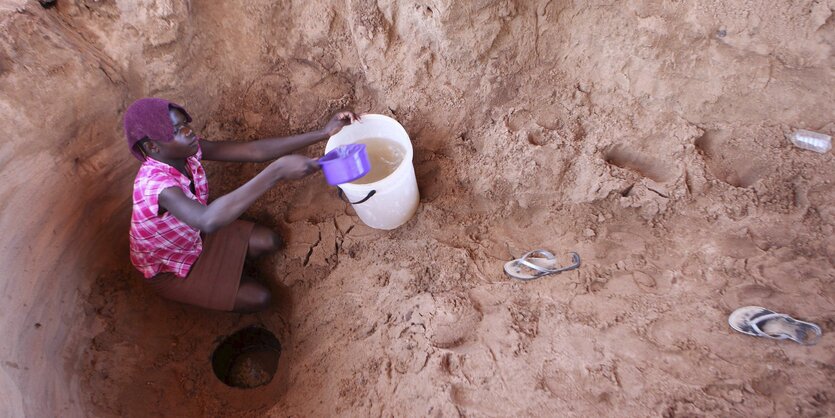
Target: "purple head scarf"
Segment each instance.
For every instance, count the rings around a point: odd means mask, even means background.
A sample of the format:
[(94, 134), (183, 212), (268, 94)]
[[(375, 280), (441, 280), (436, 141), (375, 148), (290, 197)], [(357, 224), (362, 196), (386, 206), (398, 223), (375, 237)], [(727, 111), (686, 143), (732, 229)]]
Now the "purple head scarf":
[(140, 162), (145, 160), (144, 154), (134, 146), (144, 138), (166, 142), (174, 140), (174, 129), (169, 114), (170, 109), (177, 109), (183, 112), (187, 122), (191, 122), (191, 116), (179, 105), (161, 98), (143, 98), (137, 100), (128, 107), (124, 117), (125, 134), (130, 151)]

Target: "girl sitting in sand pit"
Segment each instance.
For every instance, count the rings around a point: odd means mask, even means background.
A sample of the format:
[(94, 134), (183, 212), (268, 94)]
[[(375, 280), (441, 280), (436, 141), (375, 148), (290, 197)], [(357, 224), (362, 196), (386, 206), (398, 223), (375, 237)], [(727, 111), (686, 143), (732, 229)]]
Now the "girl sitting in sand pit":
[[(133, 155), (142, 162), (134, 183), (132, 219), (130, 230), (130, 255), (132, 263), (144, 276), (151, 287), (164, 298), (210, 309), (241, 312), (258, 312), (270, 305), (270, 292), (266, 286), (251, 278), (242, 276), (244, 260), (275, 251), (282, 245), (278, 234), (264, 226), (237, 219), (240, 215), (277, 182), (302, 178), (319, 169), (316, 161), (300, 155), (287, 155), (295, 151), (328, 138), (359, 118), (351, 111), (336, 113), (323, 129), (289, 137), (264, 139), (250, 142), (206, 141), (196, 135), (189, 125), (192, 119), (183, 107), (160, 98), (146, 98), (135, 101), (126, 111), (124, 122), (128, 146)], [(208, 184), (201, 160), (236, 162), (264, 162), (277, 158), (268, 167), (237, 189), (208, 203)]]

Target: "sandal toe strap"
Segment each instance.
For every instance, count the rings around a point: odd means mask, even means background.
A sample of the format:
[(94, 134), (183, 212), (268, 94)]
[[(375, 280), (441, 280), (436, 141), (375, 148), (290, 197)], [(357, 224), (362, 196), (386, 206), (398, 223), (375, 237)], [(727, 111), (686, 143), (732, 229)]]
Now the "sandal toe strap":
[[(816, 343), (822, 334), (820, 328), (814, 324), (797, 320), (788, 315), (777, 313), (772, 313), (753, 318), (749, 325), (758, 335), (777, 340), (790, 339), (805, 345), (812, 345)], [(774, 335), (767, 333), (760, 327), (767, 322), (775, 319), (780, 319), (786, 321), (794, 327), (794, 331), (790, 334), (785, 332)], [(808, 338), (810, 331), (813, 337)]]

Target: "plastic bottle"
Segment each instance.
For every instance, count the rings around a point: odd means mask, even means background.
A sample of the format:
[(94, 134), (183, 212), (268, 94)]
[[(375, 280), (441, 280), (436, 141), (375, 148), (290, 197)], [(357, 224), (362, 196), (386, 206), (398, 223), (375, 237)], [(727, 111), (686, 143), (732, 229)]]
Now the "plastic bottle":
[(799, 129), (792, 133), (789, 138), (792, 143), (799, 148), (814, 151), (820, 153), (825, 153), (831, 150), (832, 145), (830, 136), (825, 134)]

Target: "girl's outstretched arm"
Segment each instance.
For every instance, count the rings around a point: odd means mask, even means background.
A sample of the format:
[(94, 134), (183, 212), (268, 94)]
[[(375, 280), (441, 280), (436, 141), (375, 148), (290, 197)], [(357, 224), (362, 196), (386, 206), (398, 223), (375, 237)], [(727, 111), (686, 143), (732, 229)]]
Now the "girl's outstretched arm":
[(203, 154), (203, 159), (208, 160), (238, 162), (266, 162), (294, 152), (308, 146), (324, 140), (337, 133), (345, 126), (356, 121), (360, 118), (350, 111), (342, 111), (334, 115), (323, 129), (293, 136), (269, 138), (247, 142), (221, 141), (216, 142), (208, 141), (200, 141)]
[(235, 190), (216, 199), (208, 205), (204, 205), (186, 196), (179, 187), (169, 187), (159, 193), (159, 206), (170, 212), (175, 217), (188, 225), (207, 233), (212, 233), (234, 221), (255, 202), (255, 200), (275, 185), (278, 181), (301, 178), (315, 171), (318, 167), (316, 161), (299, 155), (289, 155), (275, 161), (253, 178)]

